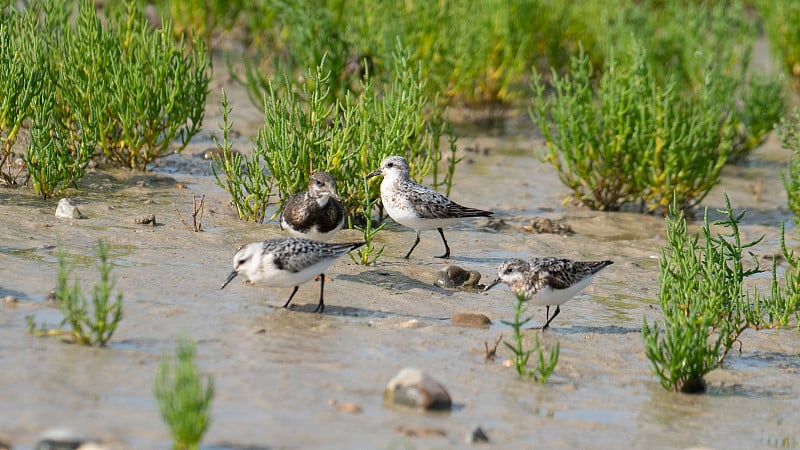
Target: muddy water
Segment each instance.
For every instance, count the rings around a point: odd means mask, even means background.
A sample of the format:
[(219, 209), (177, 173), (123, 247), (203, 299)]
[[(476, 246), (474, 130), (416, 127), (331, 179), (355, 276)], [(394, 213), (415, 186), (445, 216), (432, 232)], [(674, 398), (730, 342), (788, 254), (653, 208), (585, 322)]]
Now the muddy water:
[[(615, 260), (584, 293), (566, 305), (550, 331), (527, 330), (528, 346), (538, 334), (547, 345), (561, 343), (561, 359), (548, 385), (521, 380), (503, 364), (510, 354), (500, 345), (497, 360), (485, 362), (484, 345), (510, 333), (499, 321), (512, 318), (511, 296), (505, 287), (482, 293), (446, 291), (432, 285), (434, 275), (445, 263), (432, 257), (442, 252), (437, 233), (425, 233), (410, 262), (401, 258), (413, 241), (413, 232), (393, 226), (377, 236), (387, 249), (377, 265), (363, 268), (343, 258), (328, 271), (325, 315), (313, 314), (318, 294), (316, 282), (300, 287), (293, 311), (280, 308), (290, 291), (235, 283), (219, 291), (238, 244), (282, 235), (274, 223), (259, 225), (238, 221), (200, 155), (212, 145), (210, 137), (219, 118), (212, 95), (205, 132), (184, 154), (167, 157), (148, 175), (109, 170), (89, 175), (71, 196), (88, 219), (63, 221), (52, 217), (57, 201), (41, 201), (24, 190), (0, 190), (0, 296), (14, 295), (20, 300), (16, 308), (0, 307), (0, 436), (22, 449), (31, 448), (44, 429), (65, 426), (98, 438), (114, 449), (168, 449), (170, 436), (160, 417), (151, 391), (159, 360), (182, 334), (198, 341), (198, 366), (216, 380), (216, 396), (204, 448), (446, 448), (462, 446), (465, 434), (480, 425), (497, 448), (761, 448), (783, 443), (798, 447), (800, 336), (796, 330), (745, 332), (741, 354), (731, 353), (724, 368), (709, 375), (710, 393), (698, 397), (665, 392), (651, 374), (641, 339), (642, 318), (657, 319), (658, 252), (665, 239), (662, 219), (630, 213), (604, 213), (560, 205), (566, 192), (551, 169), (531, 156), (538, 142), (523, 113), (489, 125), (459, 125), (460, 146), (489, 150), (467, 154), (467, 162), (459, 166), (453, 199), (466, 205), (493, 210), (502, 222), (468, 221), (447, 231), (454, 263), (492, 278), (498, 263), (510, 256), (552, 255)], [(110, 244), (117, 288), (123, 292), (125, 317), (107, 349), (82, 348), (28, 335), (24, 316), (55, 325), (61, 316), (44, 300), (55, 282), (57, 235), (67, 250), (86, 293), (96, 279), (93, 258), (97, 238)], [(723, 206), (722, 192), (728, 192), (735, 206), (748, 208), (744, 236), (768, 235), (757, 256), (779, 252), (779, 223), (790, 218), (777, 172), (788, 156), (773, 139), (740, 166), (729, 167), (704, 204), (714, 208)], [(392, 410), (381, 404), (385, 382), (407, 365), (421, 368), (446, 385), (457, 407), (449, 414), (416, 414)], [(238, 148), (247, 151), (260, 119), (243, 94), (230, 86)], [(523, 229), (537, 215), (567, 222), (576, 235), (531, 234)], [(202, 234), (182, 225), (175, 208), (189, 219), (192, 195), (206, 195)], [(459, 311), (486, 314), (495, 324), (487, 330), (451, 326), (450, 318)], [(362, 412), (354, 414), (331, 407), (329, 401), (358, 404)], [(158, 226), (134, 225), (133, 217), (153, 213)], [(410, 437), (400, 431), (432, 429), (442, 433)], [(544, 309), (534, 308), (532, 323), (542, 325)], [(357, 232), (344, 231), (340, 240), (359, 239)], [(791, 226), (789, 240), (796, 246), (798, 237)]]

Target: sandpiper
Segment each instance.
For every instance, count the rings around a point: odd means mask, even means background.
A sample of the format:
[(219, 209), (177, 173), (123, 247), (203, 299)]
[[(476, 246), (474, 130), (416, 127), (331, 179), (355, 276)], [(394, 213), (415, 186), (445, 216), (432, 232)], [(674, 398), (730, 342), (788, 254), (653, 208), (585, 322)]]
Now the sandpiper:
[(280, 217), (280, 228), (288, 230), (292, 234), (298, 237), (322, 241), (327, 241), (339, 230), (344, 226), (345, 214), (344, 208), (335, 189), (335, 180), (329, 172), (319, 171), (310, 175), (308, 190), (294, 195), (284, 202)]
[[(572, 298), (588, 285), (599, 271), (614, 263), (608, 260), (598, 261), (577, 261), (561, 258), (549, 257), (545, 258), (534, 258), (529, 262), (514, 258), (508, 259), (501, 264), (498, 269), (498, 277), (489, 284), (483, 291), (487, 291), (500, 282), (506, 283), (514, 294), (523, 293), (528, 301), (535, 305), (546, 306), (546, 322), (542, 328), (546, 329), (552, 321), (560, 312), (560, 306)], [(555, 305), (556, 309), (552, 317), (549, 316), (549, 307)]]
[(462, 206), (450, 200), (443, 195), (427, 187), (418, 184), (410, 179), (410, 170), (407, 160), (400, 156), (389, 156), (382, 161), (380, 168), (368, 174), (367, 179), (381, 174), (383, 178), (380, 188), (382, 204), (385, 210), (394, 221), (415, 230), (416, 234), (415, 242), (405, 256), (407, 260), (420, 241), (420, 232), (424, 230), (437, 229), (445, 247), (445, 253), (436, 258), (448, 258), (450, 254), (450, 249), (443, 233), (443, 227), (456, 223), (465, 218), (492, 216), (492, 212)]
[[(364, 242), (350, 243), (328, 243), (298, 238), (276, 238), (246, 245), (237, 251), (233, 259), (233, 270), (227, 277), (220, 289), (224, 288), (241, 272), (253, 283), (259, 282), (271, 287), (293, 287), (293, 291), (283, 307), (288, 307), (300, 285), (323, 273), (337, 258), (365, 244)], [(323, 292), (324, 288), (324, 277), (320, 277), (320, 293), (319, 302), (314, 312), (324, 312)]]

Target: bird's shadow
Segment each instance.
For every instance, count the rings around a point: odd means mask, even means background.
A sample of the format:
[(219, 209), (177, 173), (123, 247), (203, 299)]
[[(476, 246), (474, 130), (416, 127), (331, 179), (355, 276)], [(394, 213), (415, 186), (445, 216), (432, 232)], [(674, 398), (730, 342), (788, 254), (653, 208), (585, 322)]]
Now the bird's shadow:
[[(384, 311), (380, 310), (348, 306), (342, 306), (334, 304), (329, 304), (326, 302), (323, 314), (316, 311), (317, 303), (299, 304), (292, 303), (289, 307), (284, 309), (294, 313), (303, 313), (318, 316), (344, 317), (361, 318), (374, 318), (405, 317), (411, 319), (415, 319), (433, 321), (449, 321), (452, 317), (437, 317), (415, 314), (404, 313), (393, 311)], [(284, 310), (283, 306), (268, 305), (269, 309)]]
[(376, 269), (364, 271), (356, 275), (350, 275), (342, 274), (335, 277), (339, 279), (353, 282), (378, 286), (394, 291), (407, 291), (413, 289), (420, 289), (448, 296), (450, 296), (463, 291), (459, 290), (449, 290), (441, 288), (433, 284), (433, 282), (427, 283), (417, 279), (410, 277), (399, 271), (383, 269)]
[[(641, 328), (628, 328), (615, 325), (601, 326), (574, 326), (561, 328), (552, 326), (542, 331), (547, 332), (552, 332), (558, 334), (611, 334), (620, 335), (632, 333), (641, 333)], [(543, 330), (541, 326), (536, 327), (526, 328), (527, 329)]]

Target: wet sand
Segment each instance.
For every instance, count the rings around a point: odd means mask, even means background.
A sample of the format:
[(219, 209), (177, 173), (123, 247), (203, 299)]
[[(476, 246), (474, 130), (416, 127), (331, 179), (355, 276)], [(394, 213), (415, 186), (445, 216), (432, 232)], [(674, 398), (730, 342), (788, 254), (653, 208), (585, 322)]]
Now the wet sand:
[[(197, 365), (216, 380), (211, 426), (203, 441), (206, 449), (241, 448), (449, 448), (463, 446), (465, 435), (480, 424), (495, 448), (768, 448), (787, 439), (792, 447), (799, 446), (800, 388), (798, 381), (800, 334), (794, 329), (744, 332), (742, 353), (731, 352), (724, 367), (709, 374), (709, 393), (698, 397), (665, 392), (650, 371), (641, 336), (642, 319), (657, 320), (658, 254), (665, 237), (662, 218), (631, 213), (603, 213), (560, 204), (566, 192), (551, 167), (531, 157), (539, 141), (523, 113), (486, 128), (459, 124), (459, 147), (489, 148), (488, 154), (471, 154), (457, 170), (452, 199), (468, 206), (492, 210), (508, 227), (495, 230), (486, 219), (469, 220), (445, 231), (453, 253), (450, 263), (481, 272), (487, 281), (504, 258), (554, 255), (580, 259), (611, 259), (616, 263), (598, 275), (592, 285), (565, 306), (548, 331), (525, 330), (528, 346), (538, 334), (548, 346), (559, 341), (562, 355), (548, 385), (518, 379), (513, 369), (502, 366), (510, 353), (501, 344), (496, 361), (484, 360), (484, 342), (510, 337), (510, 329), (499, 321), (512, 319), (512, 296), (504, 286), (482, 293), (443, 290), (433, 285), (433, 276), (446, 262), (432, 258), (443, 250), (437, 233), (427, 231), (409, 262), (402, 258), (414, 239), (413, 231), (397, 226), (389, 227), (376, 238), (386, 249), (376, 266), (362, 267), (343, 257), (327, 271), (325, 315), (314, 314), (319, 288), (313, 281), (299, 288), (293, 311), (280, 308), (291, 290), (248, 285), (238, 279), (220, 291), (237, 245), (282, 235), (276, 223), (256, 224), (238, 221), (225, 193), (215, 185), (206, 161), (198, 156), (213, 145), (210, 139), (218, 121), (218, 88), (210, 97), (205, 131), (184, 153), (161, 160), (152, 174), (115, 170), (89, 174), (69, 196), (88, 218), (68, 221), (53, 216), (58, 199), (42, 201), (26, 190), (0, 189), (0, 296), (18, 296), (16, 308), (0, 307), (0, 433), (18, 449), (30, 449), (44, 430), (63, 425), (97, 438), (113, 449), (168, 449), (170, 438), (151, 392), (161, 354), (172, 353), (176, 338), (187, 335), (198, 342)], [(107, 349), (86, 348), (28, 335), (25, 316), (56, 326), (62, 316), (45, 301), (56, 280), (56, 235), (74, 261), (84, 294), (98, 278), (94, 264), (97, 238), (110, 244), (116, 287), (124, 293), (124, 318)], [(766, 241), (756, 249), (759, 257), (779, 253), (780, 221), (791, 220), (778, 174), (789, 154), (772, 139), (741, 165), (726, 167), (722, 183), (709, 194), (703, 204), (718, 209), (726, 191), (735, 207), (749, 209), (742, 230), (748, 240), (766, 233)], [(415, 414), (384, 407), (381, 396), (388, 379), (407, 366), (423, 369), (448, 388), (456, 407), (448, 414)], [(237, 148), (246, 151), (262, 119), (241, 91), (225, 86), (232, 105)], [(536, 216), (566, 221), (575, 231), (575, 235), (531, 234), (521, 228)], [(202, 233), (194, 233), (181, 224), (175, 206), (188, 219), (193, 195), (207, 195)], [(460, 311), (484, 314), (494, 322), (489, 329), (455, 327), (449, 320)], [(133, 217), (155, 213), (158, 226), (134, 225)], [(445, 435), (407, 436), (398, 429), (441, 430)], [(359, 405), (360, 414), (338, 411), (329, 400)], [(530, 308), (533, 326), (543, 324), (545, 308)], [(797, 230), (788, 223), (788, 242), (797, 249)], [(347, 229), (336, 240), (360, 239), (360, 233)]]

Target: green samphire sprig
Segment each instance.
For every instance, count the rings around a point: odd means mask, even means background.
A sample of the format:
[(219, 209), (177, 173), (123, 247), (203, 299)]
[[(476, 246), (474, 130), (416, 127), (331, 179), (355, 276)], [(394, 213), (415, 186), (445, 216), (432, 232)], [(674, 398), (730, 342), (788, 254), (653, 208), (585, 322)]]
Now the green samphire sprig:
[[(92, 289), (91, 310), (88, 301), (82, 296), (77, 280), (70, 284), (69, 278), (73, 270), (66, 261), (67, 256), (60, 243), (57, 247), (58, 265), (56, 291), (56, 300), (64, 318), (57, 329), (48, 329), (42, 325), (37, 325), (32, 316), (27, 316), (29, 331), (36, 335), (43, 336), (55, 335), (72, 342), (84, 345), (101, 347), (106, 345), (114, 333), (122, 318), (122, 293), (118, 292), (113, 299), (111, 293), (114, 288), (114, 283), (110, 277), (112, 265), (108, 258), (108, 245), (98, 240), (98, 269), (100, 273), (100, 280)], [(70, 326), (65, 331), (64, 326)]]
[[(511, 326), (513, 330), (513, 342), (504, 341), (504, 345), (512, 352), (512, 361), (517, 372), (520, 377), (532, 377), (540, 383), (545, 384), (554, 371), (558, 361), (560, 350), (560, 346), (557, 342), (548, 353), (541, 344), (537, 334), (534, 339), (534, 348), (526, 349), (523, 342), (522, 327), (530, 321), (530, 317), (522, 319), (522, 315), (525, 311), (525, 304), (527, 300), (524, 293), (516, 293), (514, 307), (514, 317), (512, 321), (501, 321), (506, 325)], [(534, 370), (529, 370), (527, 366), (531, 355), (536, 355), (536, 366)]]
[(173, 440), (173, 450), (198, 450), (201, 439), (210, 425), (211, 402), (214, 395), (214, 383), (212, 377), (199, 374), (195, 365), (196, 344), (187, 338), (180, 338), (176, 344), (175, 359), (171, 362), (167, 357), (163, 357), (154, 384), (154, 392), (162, 418), (169, 427)]
[(667, 243), (662, 249), (660, 263), (660, 285), (658, 300), (661, 308), (663, 331), (656, 320), (651, 324), (644, 318), (642, 332), (646, 353), (654, 372), (665, 389), (688, 392), (701, 392), (705, 390), (704, 376), (723, 363), (730, 351), (738, 345), (741, 352), (741, 335), (745, 330), (787, 326), (792, 316), (799, 317), (800, 277), (797, 272), (798, 258), (787, 249), (782, 237), (782, 250), (793, 270), (786, 272), (782, 290), (778, 284), (776, 264), (773, 265), (770, 293), (766, 295), (754, 288), (751, 293), (744, 288), (745, 279), (763, 271), (751, 249), (763, 241), (763, 235), (751, 241), (742, 241), (739, 227), (745, 212), (735, 213), (726, 194), (725, 208), (716, 211), (724, 217), (712, 223), (726, 231), (712, 233), (708, 209), (706, 209), (701, 229), (694, 235), (689, 234), (685, 217), (675, 205), (666, 219), (667, 231)]

